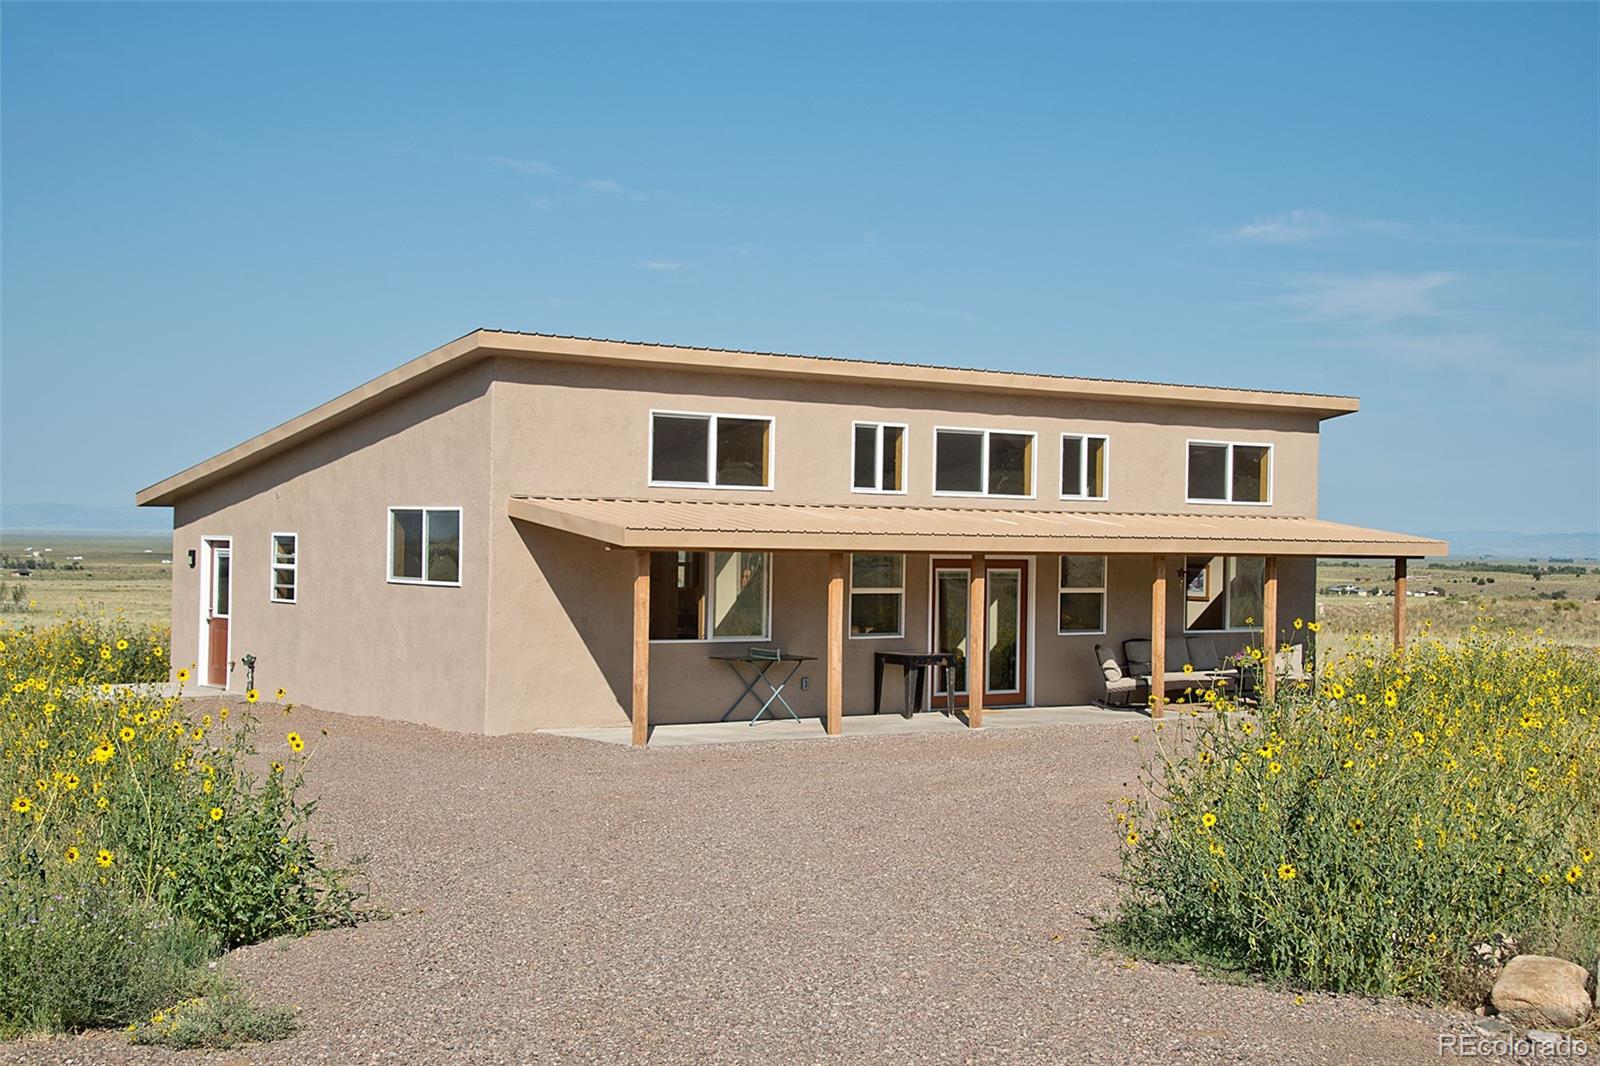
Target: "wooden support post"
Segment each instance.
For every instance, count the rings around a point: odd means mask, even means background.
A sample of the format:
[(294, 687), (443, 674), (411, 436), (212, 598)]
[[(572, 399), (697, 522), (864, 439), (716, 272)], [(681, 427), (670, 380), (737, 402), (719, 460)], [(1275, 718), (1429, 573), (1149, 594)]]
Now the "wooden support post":
[(636, 566), (633, 587), (632, 703), (631, 711), (632, 741), (633, 746), (645, 746), (648, 740), (649, 640), (650, 616), (650, 581), (652, 552), (640, 549), (636, 553)]
[(1263, 595), (1263, 626), (1262, 649), (1264, 660), (1264, 698), (1270, 702), (1276, 697), (1276, 667), (1278, 620), (1278, 596), (1277, 557), (1267, 556), (1264, 562), (1265, 569)]
[(981, 728), (984, 710), (984, 693), (986, 685), (987, 635), (987, 597), (986, 560), (983, 554), (974, 554), (971, 559), (969, 586), (969, 602), (966, 667), (968, 698), (968, 723), (971, 728)]
[(842, 701), (844, 638), (844, 591), (846, 556), (841, 552), (832, 552), (829, 556), (829, 573), (827, 585), (826, 690), (826, 708), (825, 731), (831, 737), (842, 733)]
[(1150, 701), (1152, 717), (1158, 719), (1163, 716), (1165, 697), (1167, 587), (1166, 555), (1155, 555), (1152, 565), (1151, 606), (1151, 662)]
[(1394, 561), (1394, 631), (1393, 642), (1395, 651), (1400, 653), (1404, 650), (1406, 638), (1407, 559), (1397, 557)]

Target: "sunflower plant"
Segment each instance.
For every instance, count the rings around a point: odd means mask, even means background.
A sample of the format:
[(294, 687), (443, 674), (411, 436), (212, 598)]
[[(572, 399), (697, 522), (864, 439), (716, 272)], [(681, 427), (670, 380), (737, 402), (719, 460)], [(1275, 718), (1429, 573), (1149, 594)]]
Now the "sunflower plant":
[[(45, 631), (6, 635), (0, 650), (0, 782), (7, 798), (0, 830), (0, 926), (0, 1031), (130, 1021), (128, 996), (102, 994), (128, 971), (128, 950), (180, 960), (170, 967), (156, 959), (149, 973), (185, 973), (200, 943), (210, 953), (271, 937), (354, 921), (359, 896), (349, 868), (328, 864), (328, 851), (313, 835), (314, 802), (299, 795), (315, 750), (281, 737), (258, 744), (259, 723), (245, 707), (220, 706), (198, 712), (182, 699), (103, 680), (135, 672), (116, 658), (150, 655), (148, 647), (98, 643), (86, 657), (79, 627), (69, 623), (58, 636)], [(105, 952), (80, 953), (72, 967), (55, 966), (68, 990), (36, 978), (40, 958), (70, 955), (58, 938), (105, 946)], [(135, 936), (87, 937), (71, 916), (94, 915), (93, 929), (143, 930)], [(104, 1004), (83, 1014), (50, 1005), (70, 1002)], [(140, 1016), (154, 1004), (145, 1002), (132, 1014)]]
[(1471, 948), (1498, 932), (1511, 934), (1525, 947), (1590, 963), (1600, 935), (1600, 653), (1490, 628), (1484, 621), (1460, 642), (1447, 643), (1428, 637), (1398, 655), (1369, 638), (1253, 713), (1226, 712), (1159, 733), (1138, 794), (1114, 804), (1122, 857), (1123, 896), (1106, 932), (1134, 953), (1206, 963), (1308, 988), (1433, 998), (1460, 994), (1470, 984)]

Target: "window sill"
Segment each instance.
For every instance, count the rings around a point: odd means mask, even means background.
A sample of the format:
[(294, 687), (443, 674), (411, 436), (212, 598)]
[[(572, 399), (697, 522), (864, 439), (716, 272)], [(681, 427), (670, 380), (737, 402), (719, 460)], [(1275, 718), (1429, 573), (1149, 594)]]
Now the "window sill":
[(400, 578), (391, 576), (386, 579), (386, 583), (394, 585), (419, 586), (449, 588), (460, 588), (463, 584), (459, 581), (449, 582), (418, 579)]
[(1020, 495), (1008, 494), (1000, 494), (977, 491), (933, 490), (932, 495), (936, 497), (1024, 501), (1033, 501), (1037, 499), (1037, 494)]
[(746, 491), (769, 492), (774, 491), (774, 485), (727, 485), (708, 483), (684, 482), (666, 482), (653, 480), (646, 483), (648, 488), (658, 488), (733, 491)]
[(771, 642), (771, 636), (759, 636), (722, 637), (700, 638), (650, 638), (649, 645), (685, 645), (708, 644), (757, 644)]
[(1193, 505), (1216, 505), (1250, 507), (1269, 507), (1273, 505), (1273, 501), (1239, 501), (1223, 499), (1196, 499), (1186, 497), (1185, 503)]

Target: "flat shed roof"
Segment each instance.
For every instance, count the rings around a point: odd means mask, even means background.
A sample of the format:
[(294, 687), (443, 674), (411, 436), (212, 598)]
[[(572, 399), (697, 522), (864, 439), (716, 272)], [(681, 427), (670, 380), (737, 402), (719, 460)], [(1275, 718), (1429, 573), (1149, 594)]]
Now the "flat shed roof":
[(846, 358), (792, 355), (480, 329), (416, 358), (301, 415), (135, 493), (140, 506), (170, 506), (176, 500), (389, 403), (486, 357), (499, 356), (861, 384), (886, 384), (972, 392), (1131, 401), (1199, 407), (1300, 412), (1322, 420), (1357, 411), (1360, 401), (1348, 396), (958, 368)]

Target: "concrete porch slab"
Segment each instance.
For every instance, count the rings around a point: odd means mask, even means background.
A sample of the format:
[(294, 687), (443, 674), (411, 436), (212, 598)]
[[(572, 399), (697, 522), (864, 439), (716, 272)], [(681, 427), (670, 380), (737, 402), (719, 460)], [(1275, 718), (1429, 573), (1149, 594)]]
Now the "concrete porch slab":
[[(844, 717), (842, 738), (828, 738), (819, 718), (764, 720), (753, 725), (745, 721), (656, 725), (650, 729), (649, 747), (662, 747), (855, 738), (968, 732), (965, 720), (935, 712), (920, 712), (909, 720), (900, 714), (854, 715)], [(1110, 709), (1092, 705), (1075, 706), (986, 709), (984, 723), (986, 729), (1026, 728), (1052, 725), (1148, 721), (1148, 712), (1143, 709)], [(544, 734), (625, 746), (631, 743), (630, 726), (583, 729), (550, 729), (538, 731)]]

